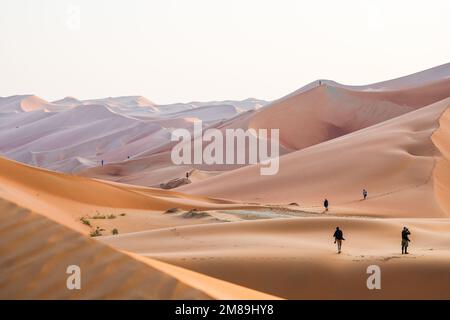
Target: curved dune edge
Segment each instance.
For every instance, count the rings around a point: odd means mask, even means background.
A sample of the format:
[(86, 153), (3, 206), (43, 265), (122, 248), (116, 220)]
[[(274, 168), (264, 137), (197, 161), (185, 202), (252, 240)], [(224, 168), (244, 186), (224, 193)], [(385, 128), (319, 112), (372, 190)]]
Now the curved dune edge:
[(256, 207), (228, 201), (193, 195), (189, 195), (174, 191), (135, 186), (64, 174), (30, 166), (0, 157), (0, 197), (41, 214), (57, 222), (87, 235), (88, 229), (79, 222), (80, 217), (95, 214), (96, 210), (116, 210), (164, 211), (174, 207), (187, 210), (196, 208), (200, 210), (215, 209), (234, 209)]
[(268, 294), (244, 287), (212, 277), (190, 270), (178, 266), (125, 251), (124, 252), (137, 260), (145, 263), (157, 269), (170, 275), (188, 285), (197, 288), (201, 288), (203, 292), (215, 299), (226, 300), (234, 299), (241, 300), (275, 300), (283, 299), (272, 295)]
[[(0, 199), (0, 264), (2, 268), (0, 275), (0, 298), (5, 299), (210, 299), (275, 299), (276, 297), (245, 288), (164, 263), (121, 252), (102, 243), (88, 238), (43, 216), (4, 200)], [(68, 290), (66, 286), (67, 277), (66, 268), (70, 265), (78, 265), (81, 269), (81, 290)]]
[(439, 128), (435, 131), (431, 137), (432, 141), (440, 152), (442, 156), (437, 161), (433, 173), (433, 178), (435, 194), (437, 201), (443, 210), (450, 216), (450, 140), (450, 106), (443, 113), (439, 120)]

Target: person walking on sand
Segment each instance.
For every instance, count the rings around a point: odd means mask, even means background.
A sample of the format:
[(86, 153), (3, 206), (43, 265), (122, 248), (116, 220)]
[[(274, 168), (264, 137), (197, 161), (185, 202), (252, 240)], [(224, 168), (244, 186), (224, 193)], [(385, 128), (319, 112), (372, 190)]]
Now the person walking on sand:
[(340, 254), (341, 253), (342, 241), (346, 239), (343, 238), (343, 234), (342, 230), (338, 227), (337, 226), (333, 236), (335, 239), (334, 243), (337, 244), (338, 253)]
[(329, 203), (327, 199), (324, 199), (323, 206), (324, 204), (325, 210), (325, 211), (329, 211), (328, 210)]
[(368, 194), (367, 190), (365, 189), (364, 188), (362, 193), (363, 193), (364, 200), (367, 198)]
[(189, 172), (186, 172), (186, 178), (189, 178)]
[(403, 227), (402, 234), (401, 232), (402, 240), (401, 244), (402, 248), (402, 254), (408, 254), (407, 250), (410, 240), (408, 236), (411, 234), (407, 227)]

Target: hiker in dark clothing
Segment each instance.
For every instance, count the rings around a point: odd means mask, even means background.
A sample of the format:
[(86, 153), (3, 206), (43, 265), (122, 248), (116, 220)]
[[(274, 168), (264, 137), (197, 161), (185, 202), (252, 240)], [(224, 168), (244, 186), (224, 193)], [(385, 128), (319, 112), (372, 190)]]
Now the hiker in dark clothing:
[(189, 172), (186, 172), (186, 178), (189, 178)]
[(327, 199), (325, 199), (323, 204), (325, 208), (325, 211), (329, 211), (328, 210), (329, 203)]
[(104, 164), (104, 160), (101, 160), (101, 164), (103, 167)]
[(334, 243), (337, 244), (338, 253), (340, 254), (341, 253), (342, 241), (346, 239), (343, 238), (343, 234), (342, 230), (338, 227), (337, 226), (335, 232), (333, 236), (335, 239)]
[(411, 234), (408, 228), (404, 227), (401, 234), (402, 236), (402, 243), (401, 241), (402, 249), (402, 254), (408, 254), (407, 250), (410, 240), (408, 236)]
[(363, 195), (364, 199), (366, 199), (368, 195), (368, 193), (366, 189), (363, 189)]

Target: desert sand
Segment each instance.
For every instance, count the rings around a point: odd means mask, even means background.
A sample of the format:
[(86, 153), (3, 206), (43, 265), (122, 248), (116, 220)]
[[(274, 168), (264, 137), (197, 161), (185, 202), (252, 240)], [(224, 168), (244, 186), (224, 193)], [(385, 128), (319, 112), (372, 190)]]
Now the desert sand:
[[(235, 222), (202, 226), (190, 226), (132, 233), (124, 235), (104, 237), (102, 241), (115, 247), (166, 262), (287, 299), (450, 299), (450, 293), (450, 232), (450, 221), (446, 219), (387, 219), (323, 217), (299, 218)], [(382, 271), (382, 290), (367, 290), (367, 267), (371, 265), (378, 265)], [(401, 255), (399, 234), (405, 224), (413, 233), (410, 255)], [(337, 255), (331, 238), (336, 224), (343, 229), (345, 238), (343, 254)]]
[[(50, 103), (34, 95), (0, 98), (0, 266), (0, 297), (8, 299), (32, 298), (43, 299), (130, 299), (450, 299), (450, 63), (401, 78), (362, 86), (350, 86), (327, 80), (316, 81), (271, 103), (255, 99), (160, 106), (140, 96), (82, 100), (70, 96)], [(172, 165), (170, 133), (175, 128), (189, 128), (196, 120), (202, 120), (205, 127), (223, 130), (230, 128), (280, 128), (281, 147), (280, 170), (275, 176), (261, 176), (258, 165)], [(75, 263), (83, 269), (82, 291), (67, 291), (65, 268)], [(381, 290), (369, 290), (366, 285), (367, 268), (372, 265), (381, 267)], [(400, 234), (404, 225), (411, 230), (410, 255), (401, 255)], [(344, 230), (343, 252), (337, 255), (332, 236), (336, 225)], [(184, 178), (186, 172), (191, 173), (185, 182), (170, 190), (159, 188), (161, 184)], [(326, 197), (330, 203), (330, 209), (325, 212), (321, 203)], [(363, 187), (370, 193), (366, 200), (361, 199)]]
[[(5, 299), (213, 299), (275, 299), (276, 297), (264, 294), (187, 270), (171, 266), (154, 260), (125, 253), (86, 237), (41, 215), (7, 201), (0, 199), (0, 230), (1, 234), (0, 253), (0, 261), (2, 268), (0, 275), (0, 298)], [(81, 269), (82, 275), (81, 290), (68, 290), (66, 286), (67, 275), (66, 270), (69, 265), (78, 265)]]
[[(261, 108), (238, 114), (234, 117), (208, 126), (222, 131), (239, 128), (265, 129), (278, 128), (280, 132), (280, 154), (284, 155), (340, 137), (416, 110), (445, 99), (450, 95), (450, 63), (401, 78), (365, 86), (348, 86), (323, 79), (320, 84), (316, 81)], [(155, 186), (180, 176), (180, 172), (172, 166), (170, 155), (173, 143), (169, 143), (157, 149), (152, 149), (140, 154), (129, 161), (109, 164), (104, 167), (87, 168), (79, 172), (80, 175), (147, 186)], [(225, 172), (243, 167), (238, 165), (200, 165), (183, 168), (184, 171), (195, 170), (202, 172)], [(245, 148), (234, 152), (246, 152)]]
[[(443, 137), (449, 129), (448, 114), (450, 99), (446, 99), (434, 104), (353, 133), (285, 155), (280, 160), (280, 171), (274, 176), (260, 176), (258, 165), (249, 166), (212, 177), (206, 180), (180, 187), (179, 190), (248, 202), (273, 203), (281, 204), (298, 203), (302, 207), (312, 211), (323, 212), (322, 202), (325, 197), (330, 201), (331, 212), (371, 216), (398, 217), (448, 217), (448, 193), (443, 180), (447, 180), (449, 164), (448, 144)], [(361, 201), (363, 187), (370, 191), (369, 200)], [(239, 184), (240, 188), (229, 187)]]

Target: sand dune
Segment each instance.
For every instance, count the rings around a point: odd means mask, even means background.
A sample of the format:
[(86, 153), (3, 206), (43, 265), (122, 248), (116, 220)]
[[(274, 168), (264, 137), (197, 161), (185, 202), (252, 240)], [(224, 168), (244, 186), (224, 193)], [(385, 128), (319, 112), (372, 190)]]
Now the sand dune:
[[(280, 129), (280, 155), (286, 154), (346, 135), (421, 108), (448, 97), (450, 93), (450, 63), (408, 76), (376, 84), (361, 86), (347, 86), (331, 81), (321, 80), (320, 85), (318, 81), (252, 112), (242, 113), (212, 126), (224, 132), (227, 129)], [(80, 175), (149, 186), (155, 186), (180, 177), (178, 170), (174, 169), (170, 157), (170, 151), (173, 144), (160, 145), (158, 149), (151, 149), (136, 156), (133, 161), (113, 163), (108, 169), (100, 168), (91, 168), (82, 171)], [(215, 172), (235, 170), (245, 165), (200, 165), (185, 167), (185, 171), (196, 169), (204, 172), (211, 171)], [(246, 153), (246, 146), (239, 150), (235, 149), (235, 153), (239, 152)], [(142, 162), (147, 164), (143, 169)]]
[(264, 106), (269, 102), (262, 100), (253, 98), (249, 98), (241, 101), (232, 100), (218, 101), (200, 102), (196, 101), (188, 103), (180, 103), (165, 105), (160, 105), (158, 106), (161, 111), (170, 112), (170, 113), (193, 109), (199, 107), (223, 105), (233, 106), (239, 109), (247, 111), (250, 110), (255, 110)]
[(28, 112), (36, 110), (44, 110), (49, 103), (46, 101), (36, 96), (32, 95), (19, 95), (15, 96), (5, 97), (0, 97), (0, 113), (9, 113)]
[(450, 213), (450, 162), (450, 108), (448, 108), (442, 115), (439, 120), (439, 127), (433, 134), (431, 138), (434, 144), (438, 149), (442, 156), (437, 159), (433, 173), (433, 186), (436, 198), (442, 209), (448, 213)]
[[(338, 213), (399, 217), (403, 216), (416, 217), (445, 217), (450, 215), (446, 202), (450, 195), (445, 187), (440, 187), (436, 198), (435, 189), (448, 174), (448, 147), (443, 138), (449, 127), (447, 111), (450, 105), (450, 100), (447, 99), (429, 106), (371, 127), (281, 157), (279, 174), (271, 176), (261, 176), (258, 165), (250, 166), (181, 187), (181, 191), (250, 202), (288, 204), (295, 201), (309, 210), (321, 211), (322, 200), (327, 197), (331, 204), (331, 212)], [(368, 201), (360, 201), (362, 188), (368, 189), (370, 194)], [(433, 135), (441, 123), (436, 136)], [(436, 170), (436, 162), (441, 163)]]
[[(450, 283), (444, 280), (450, 276), (450, 261), (448, 257), (450, 245), (450, 224), (448, 219), (384, 219), (321, 217), (251, 221), (209, 225), (178, 227), (123, 235), (116, 237), (102, 237), (101, 241), (122, 249), (129, 250), (141, 255), (158, 259), (238, 284), (285, 298), (298, 299), (449, 299)], [(380, 265), (382, 272), (382, 290), (368, 290), (366, 285), (368, 265)], [(400, 255), (400, 232), (404, 224), (412, 231), (411, 255), (405, 256)], [(332, 240), (332, 235), (336, 225), (341, 226), (346, 237), (343, 254), (337, 256)]]
[[(0, 262), (2, 269), (0, 276), (0, 298), (5, 299), (211, 299), (271, 299), (275, 297), (183, 269), (152, 260), (123, 253), (83, 236), (40, 215), (0, 199)], [(81, 270), (81, 290), (68, 290), (66, 286), (67, 276), (66, 270), (69, 265), (78, 265)]]
[[(178, 226), (146, 227), (147, 231), (126, 233), (98, 239), (117, 249), (131, 251), (137, 254), (129, 256), (103, 246), (71, 230), (77, 228), (72, 221), (65, 227), (50, 220), (58, 221), (61, 217), (50, 216), (52, 209), (45, 212), (49, 218), (2, 201), (2, 208), (0, 217), (2, 264), (8, 266), (10, 273), (0, 279), (0, 292), (4, 298), (206, 298), (249, 298), (254, 299), (295, 298), (446, 298), (449, 291), (448, 283), (441, 279), (448, 277), (449, 263), (447, 257), (450, 244), (448, 219), (381, 219), (328, 217), (280, 219), (226, 223), (205, 223), (195, 221), (194, 225), (187, 226), (185, 220)], [(22, 165), (2, 159), (2, 176), (11, 173), (0, 181), (2, 197), (6, 196), (19, 203), (39, 209), (41, 205), (33, 193), (53, 193), (53, 198), (44, 201), (66, 208), (57, 215), (71, 216), (66, 209), (79, 210), (83, 203), (94, 203), (90, 195), (102, 205), (119, 205), (110, 202), (118, 201), (122, 207), (138, 201), (139, 196), (146, 197), (149, 205), (163, 198), (183, 199), (185, 203), (192, 197), (175, 192), (109, 183), (68, 176)], [(80, 265), (86, 274), (85, 291), (73, 294), (65, 289), (65, 268), (68, 260)], [(370, 291), (365, 287), (366, 269), (369, 264), (381, 265), (383, 272), (383, 290), (379, 292)], [(404, 224), (413, 231), (413, 254), (404, 258), (399, 255), (399, 232)], [(331, 241), (331, 233), (337, 224), (344, 228), (347, 239), (343, 256), (335, 255)], [(166, 215), (161, 212), (147, 217), (152, 222)], [(72, 197), (70, 205), (60, 200), (65, 196)], [(154, 258), (179, 266), (183, 269), (152, 260)], [(64, 188), (65, 180), (73, 189), (71, 193)], [(22, 189), (21, 197), (13, 198)], [(83, 194), (77, 185), (87, 190)], [(419, 285), (422, 290), (411, 290)], [(112, 223), (121, 224), (115, 218)], [(154, 291), (155, 285), (162, 289)]]
[(380, 82), (367, 86), (355, 86), (361, 89), (369, 90), (390, 88), (391, 89), (398, 89), (410, 87), (415, 87), (440, 81), (445, 80), (450, 78), (449, 72), (450, 66), (450, 62), (445, 64), (441, 65), (425, 70), (406, 76), (390, 80)]
[[(70, 96), (50, 103), (35, 96), (0, 97), (0, 153), (6, 157), (0, 157), (0, 284), (0, 297), (10, 299), (90, 299), (203, 299), (312, 299), (450, 299), (450, 195), (450, 63), (408, 76), (365, 86), (349, 86), (326, 80), (317, 81), (267, 105), (261, 100), (195, 102), (161, 106), (141, 96), (113, 97), (83, 101)], [(196, 120), (204, 120), (204, 126), (225, 130), (229, 128), (279, 128), (282, 146), (278, 175), (261, 176), (259, 165), (172, 165), (170, 133), (176, 128), (190, 128)], [(65, 287), (67, 264), (78, 264), (82, 269), (82, 291), (70, 291)], [(382, 290), (368, 290), (366, 283), (370, 264), (381, 267)], [(409, 256), (400, 254), (400, 230), (407, 225), (412, 232)], [(331, 237), (336, 226), (343, 228), (346, 239), (342, 255), (337, 254)], [(182, 178), (187, 181), (173, 191), (150, 187)], [(330, 211), (323, 212), (323, 198), (330, 200)], [(369, 199), (362, 200), (362, 188), (369, 190)]]
[[(0, 248), (1, 255), (2, 272), (0, 278), (0, 296), (4, 299), (91, 299), (108, 298), (112, 299), (137, 298), (209, 298), (206, 294), (194, 289), (167, 275), (97, 242), (86, 238), (69, 229), (59, 225), (41, 216), (1, 200), (0, 228), (2, 236)], [(66, 286), (67, 275), (66, 270), (69, 265), (78, 265), (82, 272), (82, 290), (68, 290)], [(162, 290), (154, 290), (155, 286)]]
[(321, 84), (326, 84), (331, 86), (360, 91), (381, 91), (398, 90), (417, 87), (447, 80), (450, 76), (450, 62), (442, 65), (397, 78), (371, 84), (365, 85), (345, 85), (332, 80), (324, 79), (320, 79), (310, 83), (293, 92), (282, 99), (288, 97), (307, 91), (315, 87), (319, 86), (319, 80)]
[(168, 148), (171, 144), (170, 140), (171, 132), (174, 128), (191, 128), (194, 120), (203, 120), (206, 126), (222, 120), (231, 118), (247, 110), (254, 109), (264, 103), (260, 100), (228, 101), (221, 104), (217, 102), (194, 103), (180, 107), (171, 105), (159, 106), (142, 96), (114, 97), (81, 101), (73, 97), (68, 97), (50, 103), (36, 96), (0, 97), (0, 153), (9, 158), (29, 164), (58, 171), (75, 173), (91, 167), (99, 166), (103, 163), (120, 163), (135, 157), (157, 154), (161, 148)]
[[(187, 128), (192, 130), (193, 121), (202, 120), (205, 126), (225, 130), (231, 128), (280, 129), (281, 155), (286, 154), (360, 130), (418, 109), (448, 97), (450, 89), (450, 63), (401, 78), (364, 86), (348, 86), (326, 80), (312, 83), (268, 105), (263, 100), (251, 99), (240, 101), (195, 102), (159, 106), (142, 96), (114, 97), (102, 99), (81, 100), (71, 97), (49, 103), (34, 96), (1, 98), (0, 110), (10, 111), (2, 114), (6, 121), (0, 127), (0, 152), (8, 158), (57, 171), (75, 173), (85, 176), (148, 186), (158, 186), (179, 177), (180, 170), (174, 166), (170, 158), (170, 151), (174, 143), (170, 141), (171, 131), (176, 128)], [(184, 168), (188, 171), (195, 169), (204, 173), (235, 170), (244, 165), (197, 165)], [(21, 104), (29, 106), (25, 108), (19, 108), (22, 112), (10, 107)], [(33, 114), (28, 117), (22, 114)], [(245, 148), (238, 152), (246, 152)]]
[[(0, 178), (0, 197), (19, 204), (24, 207), (39, 213), (61, 224), (86, 234), (91, 230), (80, 222), (80, 218), (98, 215), (113, 215), (118, 216), (122, 213), (126, 213), (130, 216), (137, 216), (133, 222), (146, 220), (152, 211), (164, 211), (171, 208), (177, 208), (189, 210), (194, 208), (201, 209), (236, 208), (245, 207), (245, 205), (198, 196), (189, 196), (175, 191), (155, 189), (99, 181), (75, 176), (71, 176), (32, 167), (8, 160), (0, 158), (1, 173)], [(141, 228), (138, 223), (132, 229)], [(126, 229), (131, 230), (127, 225)]]
[[(108, 183), (43, 170), (0, 158), (0, 250), (3, 269), (0, 278), (0, 297), (7, 299), (195, 299), (272, 299), (276, 297), (156, 261), (117, 251), (85, 236), (90, 228), (80, 222), (79, 217), (85, 217), (97, 226), (105, 227), (105, 223), (114, 222), (113, 226), (122, 232), (189, 224), (189, 221), (160, 213), (170, 207), (191, 208), (195, 206), (209, 208), (243, 207), (203, 197), (193, 197), (174, 192)], [(69, 291), (66, 287), (66, 269), (71, 263), (82, 267), (82, 291)], [(115, 220), (95, 220), (94, 216), (116, 213)], [(210, 219), (204, 222), (192, 221), (193, 224), (214, 222)], [(118, 212), (123, 212), (124, 217), (119, 216)]]
[(252, 128), (280, 128), (280, 143), (285, 147), (293, 150), (297, 150), (356, 131), (420, 108), (448, 97), (450, 90), (450, 78), (418, 87), (399, 90), (377, 91), (357, 91), (326, 84), (321, 85), (277, 101), (256, 113), (248, 122), (248, 126)]

